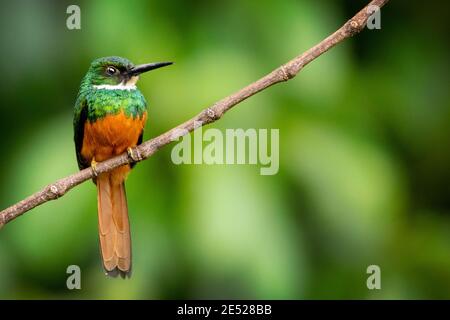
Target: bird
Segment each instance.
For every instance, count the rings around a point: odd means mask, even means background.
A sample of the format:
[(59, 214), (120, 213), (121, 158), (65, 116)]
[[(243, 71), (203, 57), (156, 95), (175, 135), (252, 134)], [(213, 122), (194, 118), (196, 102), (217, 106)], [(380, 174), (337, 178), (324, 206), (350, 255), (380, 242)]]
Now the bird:
[(135, 65), (128, 59), (116, 56), (97, 58), (92, 62), (86, 74), (82, 80), (75, 104), (73, 121), (75, 149), (78, 166), (80, 170), (91, 167), (93, 172), (93, 180), (97, 188), (98, 227), (100, 248), (104, 271), (107, 275), (115, 277), (119, 275), (123, 278), (131, 276), (132, 262), (130, 226), (128, 215), (128, 208), (125, 189), (125, 180), (133, 165), (128, 164), (119, 167), (111, 171), (98, 174), (96, 170), (97, 163), (126, 152), (133, 158), (133, 148), (142, 142), (144, 129), (147, 119), (147, 101), (136, 85), (140, 75), (145, 72), (169, 65), (173, 62), (160, 62)]

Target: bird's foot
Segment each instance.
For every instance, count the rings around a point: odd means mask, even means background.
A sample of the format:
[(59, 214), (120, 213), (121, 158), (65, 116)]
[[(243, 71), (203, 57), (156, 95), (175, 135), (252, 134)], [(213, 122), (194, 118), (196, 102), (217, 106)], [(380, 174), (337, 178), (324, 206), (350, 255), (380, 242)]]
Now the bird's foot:
[(143, 159), (141, 154), (140, 153), (140, 152), (136, 147), (132, 148), (133, 147), (128, 147), (127, 149), (127, 153), (130, 159), (134, 161), (135, 162), (141, 161)]
[(97, 177), (98, 175), (97, 168), (96, 170), (97, 163), (94, 158), (91, 162), (91, 168), (94, 176)]

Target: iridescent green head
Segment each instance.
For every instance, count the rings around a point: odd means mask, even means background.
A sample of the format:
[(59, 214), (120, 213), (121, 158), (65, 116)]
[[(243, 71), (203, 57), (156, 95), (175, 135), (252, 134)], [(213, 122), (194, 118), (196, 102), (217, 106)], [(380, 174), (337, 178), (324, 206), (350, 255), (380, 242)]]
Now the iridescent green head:
[(121, 86), (125, 87), (134, 86), (138, 79), (140, 74), (145, 72), (172, 64), (172, 62), (163, 62), (151, 63), (139, 65), (135, 65), (130, 61), (128, 59), (116, 56), (98, 58), (92, 62), (84, 80), (86, 85), (93, 86), (107, 86), (112, 88), (115, 86)]

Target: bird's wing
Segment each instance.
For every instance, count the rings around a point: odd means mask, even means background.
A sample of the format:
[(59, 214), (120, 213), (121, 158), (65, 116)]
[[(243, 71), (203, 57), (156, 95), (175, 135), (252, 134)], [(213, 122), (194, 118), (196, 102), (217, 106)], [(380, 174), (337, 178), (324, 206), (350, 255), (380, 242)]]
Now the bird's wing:
[(84, 132), (84, 127), (87, 120), (87, 116), (88, 110), (87, 102), (85, 98), (81, 98), (77, 101), (75, 109), (73, 126), (74, 124), (74, 137), (78, 166), (80, 170), (86, 168), (91, 165), (85, 161), (81, 155), (81, 151), (83, 142)]

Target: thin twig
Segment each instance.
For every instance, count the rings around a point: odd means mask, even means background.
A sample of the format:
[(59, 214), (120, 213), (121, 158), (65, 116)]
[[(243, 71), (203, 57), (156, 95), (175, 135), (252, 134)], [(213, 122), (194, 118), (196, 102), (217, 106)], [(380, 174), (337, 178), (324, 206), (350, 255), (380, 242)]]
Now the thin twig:
[[(199, 127), (216, 121), (222, 117), (224, 113), (242, 101), (275, 84), (293, 79), (302, 68), (337, 44), (361, 31), (365, 26), (373, 11), (369, 10), (372, 5), (380, 8), (386, 4), (389, 0), (373, 0), (364, 8), (335, 32), (319, 43), (302, 54), (274, 70), (262, 78), (207, 108), (191, 119), (155, 138), (149, 140), (136, 147), (133, 153), (140, 156), (132, 158), (126, 153), (97, 164), (96, 169), (97, 174), (106, 172), (125, 164), (141, 161), (151, 156), (162, 147)], [(61, 197), (74, 187), (92, 178), (94, 173), (88, 168), (52, 183), (36, 193), (0, 212), (0, 227), (37, 206), (49, 201)]]

